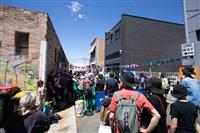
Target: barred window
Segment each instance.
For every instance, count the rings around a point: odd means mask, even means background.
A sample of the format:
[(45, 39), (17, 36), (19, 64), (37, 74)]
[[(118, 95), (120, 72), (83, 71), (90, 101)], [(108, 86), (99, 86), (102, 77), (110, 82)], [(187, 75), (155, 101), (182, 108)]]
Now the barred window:
[(28, 51), (29, 37), (29, 33), (21, 32), (16, 31), (15, 34), (15, 54), (18, 55), (28, 55)]

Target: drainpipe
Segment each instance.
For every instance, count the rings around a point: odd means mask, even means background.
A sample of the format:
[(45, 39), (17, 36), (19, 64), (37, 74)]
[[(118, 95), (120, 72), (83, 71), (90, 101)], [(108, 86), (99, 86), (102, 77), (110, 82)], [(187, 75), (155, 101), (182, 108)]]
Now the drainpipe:
[(39, 70), (39, 79), (44, 81), (44, 86), (46, 82), (46, 69), (47, 55), (47, 49), (48, 45), (46, 40), (42, 40), (44, 41), (41, 41), (40, 46), (40, 55)]
[(5, 73), (4, 80), (4, 84), (7, 85), (7, 72), (9, 60), (8, 62), (7, 60), (6, 64)]

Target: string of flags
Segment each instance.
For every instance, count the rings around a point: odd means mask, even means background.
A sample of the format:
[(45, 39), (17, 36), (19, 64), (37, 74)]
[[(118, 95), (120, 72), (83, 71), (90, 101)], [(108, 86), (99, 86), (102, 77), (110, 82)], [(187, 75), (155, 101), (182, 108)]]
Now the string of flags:
[(88, 71), (89, 69), (89, 67), (88, 66), (84, 67), (79, 66), (75, 66), (71, 64), (70, 64), (69, 68), (70, 66), (70, 68), (75, 70), (76, 71)]
[(177, 62), (182, 60), (182, 57), (175, 57), (177, 58), (164, 59), (158, 60), (154, 60), (142, 63), (143, 64), (130, 64), (118, 66), (117, 65), (115, 66), (108, 66), (105, 68), (110, 68), (113, 67), (111, 68), (115, 67), (128, 68), (136, 68), (145, 66), (154, 65), (160, 65), (172, 63)]
[[(174, 58), (166, 59), (154, 60), (150, 61), (142, 63), (143, 64), (130, 64), (124, 65), (118, 66), (120, 65), (111, 66), (107, 66), (104, 68), (116, 68), (114, 67), (120, 68), (118, 67), (123, 68), (136, 68), (145, 66), (154, 65), (160, 65), (172, 63), (177, 62), (182, 60), (182, 57), (178, 57)], [(81, 71), (86, 71), (90, 69), (89, 66), (83, 67), (77, 66), (73, 66), (75, 65), (70, 64), (70, 67), (74, 69), (74, 70)]]

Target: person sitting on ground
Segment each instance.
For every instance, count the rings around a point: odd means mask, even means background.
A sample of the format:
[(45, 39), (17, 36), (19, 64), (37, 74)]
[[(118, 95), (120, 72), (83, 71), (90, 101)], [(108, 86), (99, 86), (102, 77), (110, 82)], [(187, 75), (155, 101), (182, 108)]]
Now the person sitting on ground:
[[(195, 125), (196, 120), (197, 116), (197, 107), (193, 104), (187, 100), (186, 101), (186, 96), (191, 93), (187, 91), (186, 87), (185, 87), (182, 85), (177, 85), (175, 86), (174, 87), (172, 93), (171, 91), (172, 96), (176, 97), (178, 99), (175, 103), (171, 104), (170, 109), (171, 120), (170, 127), (170, 133), (196, 133)], [(198, 125), (196, 126), (197, 128), (198, 126)]]
[(36, 95), (33, 93), (30, 92), (26, 93), (21, 97), (19, 102), (20, 106), (20, 109), (13, 114), (7, 122), (5, 126), (5, 132), (8, 133), (43, 133), (48, 130), (50, 126), (48, 120), (47, 122), (46, 116), (42, 111), (38, 110), (36, 110), (34, 106), (36, 101)]

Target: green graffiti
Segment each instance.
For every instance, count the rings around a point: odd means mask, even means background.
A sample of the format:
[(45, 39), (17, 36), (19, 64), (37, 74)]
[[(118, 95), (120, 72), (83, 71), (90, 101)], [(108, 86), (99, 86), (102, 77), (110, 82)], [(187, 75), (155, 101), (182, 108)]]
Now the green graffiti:
[(0, 61), (0, 83), (7, 85), (19, 86), (22, 90), (31, 90), (35, 91), (36, 89), (37, 75), (36, 70), (32, 64), (26, 63), (22, 63), (14, 66), (10, 63), (7, 61)]
[(29, 90), (36, 90), (36, 81), (37, 83), (36, 75), (36, 71), (34, 67), (33, 68), (32, 64), (31, 64), (24, 63), (20, 64), (16, 66), (15, 65), (15, 70), (18, 76), (19, 78), (20, 76), (19, 82), (21, 82), (21, 85), (22, 83), (24, 88), (22, 89)]
[(0, 81), (2, 84), (9, 85), (17, 85), (17, 76), (13, 66), (8, 62), (6, 61), (0, 61)]

